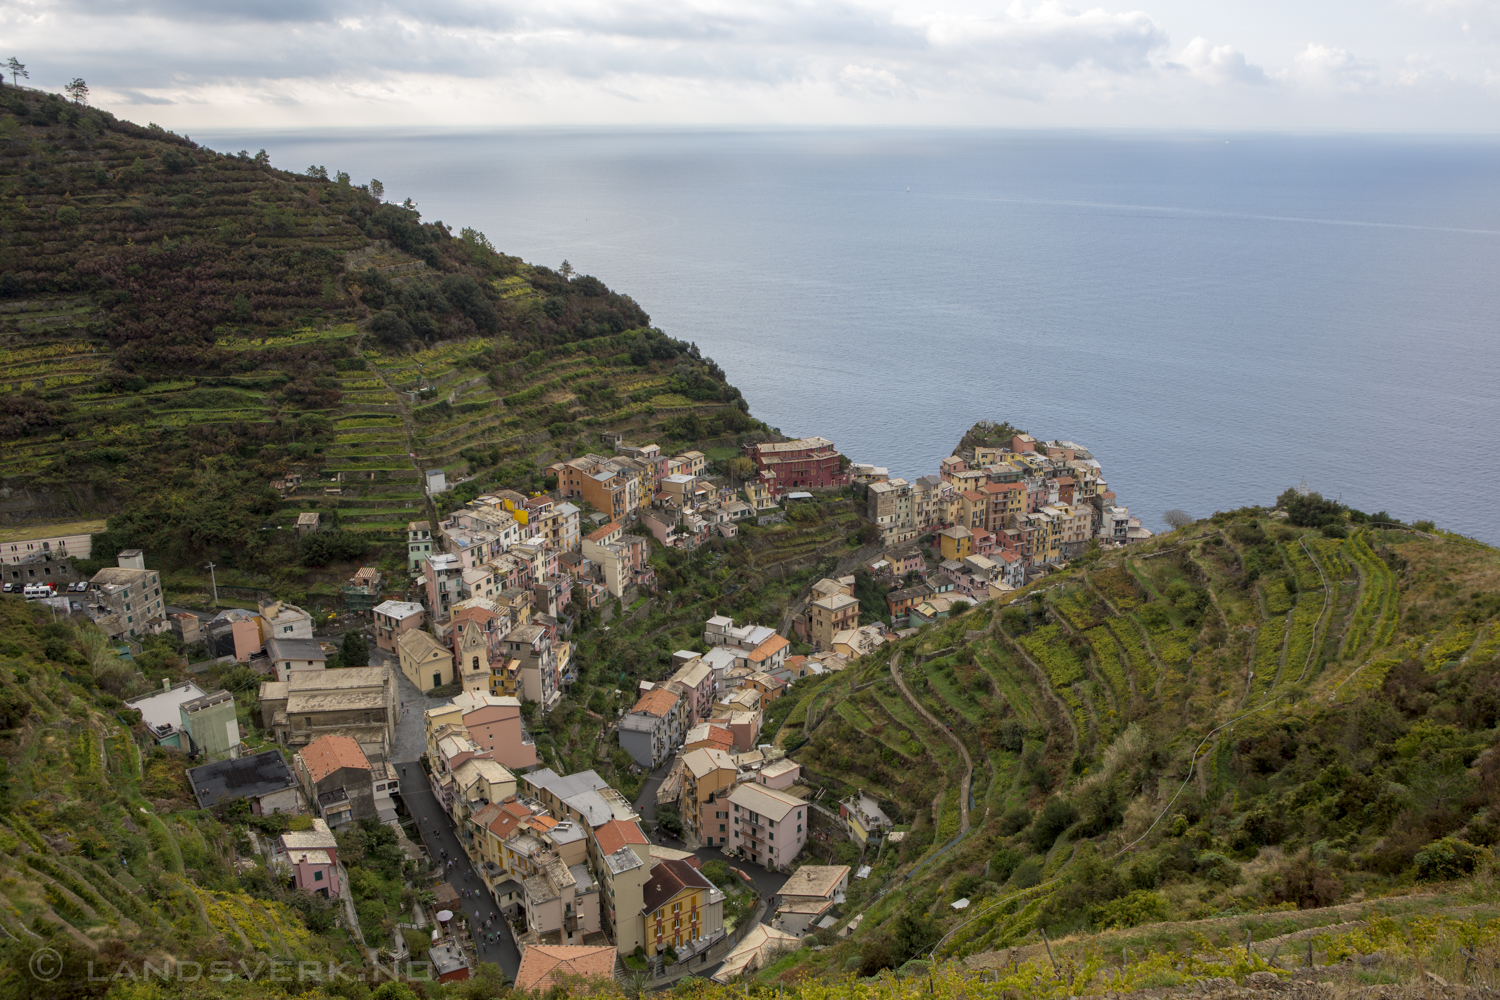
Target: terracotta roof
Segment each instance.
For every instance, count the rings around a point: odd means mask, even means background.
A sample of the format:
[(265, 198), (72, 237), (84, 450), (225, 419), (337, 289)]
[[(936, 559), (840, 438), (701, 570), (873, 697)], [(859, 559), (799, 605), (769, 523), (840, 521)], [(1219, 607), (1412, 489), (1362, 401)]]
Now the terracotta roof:
[(617, 956), (614, 946), (594, 947), (538, 944), (525, 947), (513, 987), (520, 992), (547, 991), (563, 977), (581, 977), (587, 979), (613, 979)]
[(961, 493), (964, 498), (971, 501), (983, 501), (985, 498), (982, 493), (973, 491), (965, 491)]
[(648, 913), (657, 909), (687, 888), (713, 889), (713, 885), (706, 877), (685, 862), (677, 860), (664, 860), (651, 869), (650, 877), (643, 887), (643, 912)]
[(354, 737), (327, 735), (318, 738), (304, 747), (299, 753), (309, 774), (314, 782), (319, 782), (341, 768), (345, 767), (369, 770), (371, 765)]
[(596, 828), (595, 835), (601, 851), (605, 855), (613, 854), (619, 850), (632, 844), (644, 845), (650, 843), (639, 827), (634, 821), (611, 820)]
[(774, 635), (760, 644), (748, 655), (747, 659), (758, 661), (769, 658), (782, 649), (790, 645), (789, 640), (779, 635)]
[(679, 700), (677, 695), (664, 688), (657, 688), (644, 694), (631, 709), (631, 714), (648, 714), (659, 717), (665, 717)]
[(617, 522), (611, 521), (585, 536), (589, 541), (596, 541), (607, 536), (612, 533), (620, 530), (622, 526)]
[[(733, 745), (734, 741), (733, 736), (730, 730), (720, 725), (711, 725), (707, 723), (703, 723), (688, 732), (688, 742), (697, 743), (709, 743), (722, 748), (727, 748)], [(696, 736), (692, 735), (699, 729), (705, 730)]]

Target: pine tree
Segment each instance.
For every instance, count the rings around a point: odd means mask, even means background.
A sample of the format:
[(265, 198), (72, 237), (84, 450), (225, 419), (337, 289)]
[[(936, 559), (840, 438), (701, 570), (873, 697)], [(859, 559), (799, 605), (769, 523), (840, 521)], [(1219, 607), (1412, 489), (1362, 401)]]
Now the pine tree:
[(362, 632), (352, 631), (345, 634), (340, 649), (341, 657), (344, 667), (363, 667), (369, 665), (369, 648), (368, 643)]

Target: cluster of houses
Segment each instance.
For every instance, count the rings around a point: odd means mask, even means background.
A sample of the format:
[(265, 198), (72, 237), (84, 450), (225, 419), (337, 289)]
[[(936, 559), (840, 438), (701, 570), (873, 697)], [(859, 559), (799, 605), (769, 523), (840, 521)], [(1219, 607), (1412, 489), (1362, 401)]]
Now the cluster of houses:
[(850, 464), (826, 438), (814, 437), (779, 443), (746, 444), (744, 454), (754, 462), (757, 471), (736, 490), (704, 475), (708, 459), (696, 450), (669, 459), (656, 444), (628, 445), (611, 434), (617, 453), (612, 457), (590, 454), (551, 466), (548, 470), (557, 476), (559, 496), (581, 498), (617, 522), (636, 517), (662, 545), (691, 551), (713, 538), (735, 538), (742, 522), (766, 523), (777, 519), (779, 503), (811, 495), (806, 490), (840, 488), (850, 482)]
[(1039, 442), (1029, 434), (1015, 434), (1006, 446), (978, 446), (942, 459), (938, 476), (920, 477), (914, 482), (889, 477), (883, 468), (856, 466), (856, 478), (868, 483), (868, 515), (887, 545), (897, 545), (934, 531), (963, 529), (954, 536), (953, 555), (945, 549), (945, 559), (1005, 552), (1018, 560), (1023, 570), (1075, 559), (1095, 540), (1106, 545), (1119, 545), (1152, 537), (1109, 490), (1099, 463), (1086, 448), (1069, 441)]
[(701, 874), (691, 856), (650, 844), (632, 804), (591, 770), (563, 776), (548, 768), (537, 768), (534, 749), (524, 735), (515, 698), (463, 693), (448, 705), (426, 711), (427, 757), (433, 789), (492, 898), (517, 929), (525, 973), (528, 961), (550, 966), (578, 958), (612, 972), (615, 954), (628, 955), (640, 947), (649, 957), (678, 962), (702, 953), (724, 938), (723, 893)]
[(333, 831), (359, 820), (375, 820), (399, 827), (393, 797), (399, 793), (400, 777), (392, 763), (371, 760), (359, 742), (348, 736), (324, 735), (301, 748), (288, 764), (280, 751), (273, 750), (223, 759), (188, 769), (187, 778), (199, 808), (210, 808), (234, 800), (244, 800), (254, 816), (283, 814), (311, 818), (303, 829), (287, 832), (265, 843), (268, 863), (294, 887), (332, 898), (342, 898), (345, 886)]
[[(1119, 546), (1153, 537), (1110, 490), (1098, 463), (1087, 449), (1070, 441), (1040, 442), (1026, 434), (1016, 434), (1006, 446), (977, 446), (941, 460), (939, 474), (910, 481), (890, 477), (883, 467), (854, 465), (854, 480), (867, 484), (867, 515), (890, 548), (869, 567), (877, 579), (892, 585), (885, 598), (894, 628), (913, 627), (946, 617), (955, 601), (974, 603), (996, 598), (1081, 555), (1092, 544)], [(915, 539), (935, 533), (939, 557), (937, 566), (929, 566)]]

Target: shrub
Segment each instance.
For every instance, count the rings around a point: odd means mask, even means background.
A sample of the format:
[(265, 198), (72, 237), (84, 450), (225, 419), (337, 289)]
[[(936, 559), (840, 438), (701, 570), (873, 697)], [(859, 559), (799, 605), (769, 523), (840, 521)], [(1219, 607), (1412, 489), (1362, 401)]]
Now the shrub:
[(1168, 903), (1159, 893), (1147, 890), (1135, 890), (1123, 897), (1094, 906), (1090, 915), (1091, 921), (1098, 930), (1121, 929), (1166, 920), (1169, 915)]
[(1331, 905), (1339, 899), (1343, 891), (1343, 884), (1330, 867), (1312, 857), (1310, 851), (1304, 849), (1298, 856), (1288, 861), (1276, 871), (1265, 876), (1269, 896), (1272, 903), (1294, 902), (1300, 909), (1310, 909)]
[(1036, 817), (1026, 835), (1028, 841), (1039, 854), (1050, 849), (1060, 835), (1078, 819), (1077, 810), (1067, 801), (1060, 798), (1053, 798), (1047, 802), (1043, 809)]
[(1483, 852), (1472, 845), (1452, 837), (1446, 837), (1431, 844), (1415, 855), (1415, 866), (1418, 878), (1423, 881), (1444, 881), (1462, 878), (1472, 874)]
[(1009, 879), (1017, 869), (1025, 861), (1026, 856), (1014, 848), (1000, 848), (991, 859), (990, 868), (990, 875), (996, 881), (1003, 883)]

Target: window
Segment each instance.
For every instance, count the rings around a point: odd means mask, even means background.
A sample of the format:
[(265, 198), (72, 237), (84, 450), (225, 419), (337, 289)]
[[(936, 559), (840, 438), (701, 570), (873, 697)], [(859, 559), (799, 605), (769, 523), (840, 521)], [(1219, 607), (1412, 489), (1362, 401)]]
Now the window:
[(314, 881), (322, 881), (324, 878), (324, 872), (320, 870), (315, 872), (313, 877)]

